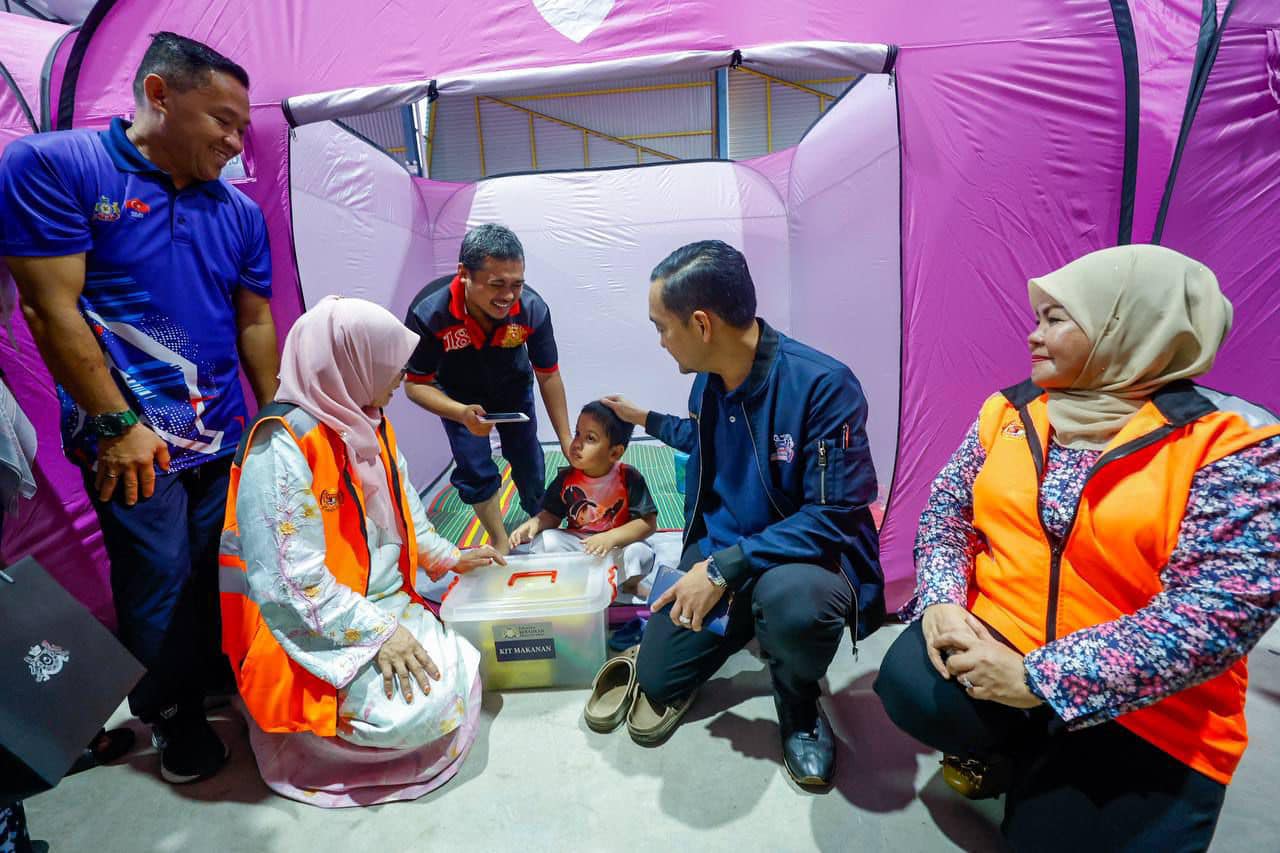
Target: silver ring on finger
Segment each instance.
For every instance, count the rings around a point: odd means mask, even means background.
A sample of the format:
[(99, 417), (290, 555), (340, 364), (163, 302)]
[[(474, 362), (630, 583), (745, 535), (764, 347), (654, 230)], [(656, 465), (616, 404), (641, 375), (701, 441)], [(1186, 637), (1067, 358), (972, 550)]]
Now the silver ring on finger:
[(688, 625), (692, 623), (691, 617), (687, 615), (682, 615), (678, 618), (681, 624)]
[(104, 477), (111, 479), (115, 479), (119, 477), (118, 473), (107, 472)]
[(971, 681), (967, 676), (959, 676), (957, 680), (962, 687), (967, 690), (973, 689), (974, 686)]

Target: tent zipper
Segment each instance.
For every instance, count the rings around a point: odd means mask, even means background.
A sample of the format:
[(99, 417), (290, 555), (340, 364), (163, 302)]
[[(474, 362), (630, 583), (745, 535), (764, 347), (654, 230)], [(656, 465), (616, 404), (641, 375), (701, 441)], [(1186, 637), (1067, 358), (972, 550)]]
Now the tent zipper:
[(818, 439), (818, 462), (820, 470), (820, 503), (826, 505), (826, 491), (825, 486), (827, 470), (827, 449), (823, 440)]

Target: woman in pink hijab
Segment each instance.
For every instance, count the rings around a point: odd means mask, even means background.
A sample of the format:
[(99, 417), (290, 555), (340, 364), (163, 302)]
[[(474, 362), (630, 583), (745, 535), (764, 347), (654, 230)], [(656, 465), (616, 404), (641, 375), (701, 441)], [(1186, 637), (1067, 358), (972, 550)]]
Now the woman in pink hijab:
[(419, 568), (434, 580), (448, 571), (465, 572), (502, 558), (488, 546), (461, 552), (431, 527), (382, 410), (397, 390), (418, 337), (385, 309), (361, 299), (326, 297), (297, 321), (285, 341), (277, 400), (262, 411), (240, 447), (233, 470), (222, 546), (224, 641), (250, 718), (250, 741), (265, 782), (280, 795), (328, 808), (417, 798), (456, 774), (474, 738), (480, 701), (479, 652), (438, 620), (413, 588)]

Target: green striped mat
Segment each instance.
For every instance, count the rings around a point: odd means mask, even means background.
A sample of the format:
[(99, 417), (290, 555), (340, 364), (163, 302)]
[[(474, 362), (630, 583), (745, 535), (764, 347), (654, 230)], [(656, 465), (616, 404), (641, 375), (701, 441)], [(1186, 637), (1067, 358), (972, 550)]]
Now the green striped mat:
[[(682, 529), (684, 496), (675, 487), (674, 449), (655, 441), (637, 441), (628, 446), (622, 460), (637, 469), (644, 477), (658, 509), (658, 525), (660, 529)], [(447, 484), (428, 505), (428, 517), (440, 535), (463, 548), (488, 543), (488, 536), (480, 526), (470, 506), (463, 504), (453, 486)], [(499, 455), (494, 460), (502, 474), (500, 493), (505, 525), (509, 531), (528, 517), (520, 507), (509, 464)], [(545, 448), (547, 483), (551, 481), (560, 468), (567, 464), (560, 449)]]

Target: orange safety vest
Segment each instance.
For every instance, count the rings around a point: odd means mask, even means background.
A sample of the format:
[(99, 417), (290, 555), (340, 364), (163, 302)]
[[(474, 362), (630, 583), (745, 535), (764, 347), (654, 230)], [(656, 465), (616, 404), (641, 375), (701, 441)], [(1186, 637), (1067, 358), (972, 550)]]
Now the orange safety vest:
[[(270, 419), (282, 423), (302, 451), (313, 474), (312, 490), (323, 522), (326, 550), (325, 564), (339, 582), (361, 594), (367, 593), (370, 564), (364, 509), (364, 496), (359, 477), (348, 463), (345, 444), (336, 432), (296, 406), (274, 403), (264, 408), (240, 442), (231, 471), (227, 506), (219, 553), (223, 648), (231, 662), (243, 701), (261, 729), (268, 732), (311, 732), (320, 736), (335, 736), (337, 723), (337, 689), (291, 659), (272, 634), (250, 594), (242, 552), (236, 508), (241, 469), (257, 428)], [(417, 549), (414, 525), (398, 470), (394, 433), (384, 416), (379, 429), (380, 451), (399, 518), (402, 543), (400, 562), (405, 591), (416, 603), (425, 604), (414, 589)]]
[[(1163, 589), (1160, 576), (1175, 548), (1195, 473), (1204, 466), (1280, 433), (1280, 425), (1272, 414), (1246, 402), (1184, 381), (1170, 383), (1145, 404), (1113, 439), (1091, 469), (1063, 542), (1049, 535), (1042, 523), (1038, 504), (1050, 430), (1046, 395), (1029, 381), (988, 398), (979, 417), (979, 437), (988, 455), (973, 485), (974, 523), (986, 546), (976, 558), (969, 608), (1024, 654), (1075, 631), (1114, 620), (1143, 608)], [(1117, 718), (1118, 723), (1178, 760), (1217, 781), (1228, 784), (1248, 742), (1244, 711), (1247, 671), (1244, 658), (1214, 678)]]

